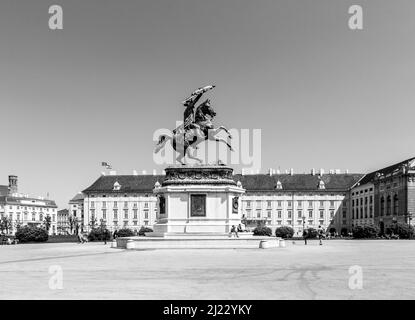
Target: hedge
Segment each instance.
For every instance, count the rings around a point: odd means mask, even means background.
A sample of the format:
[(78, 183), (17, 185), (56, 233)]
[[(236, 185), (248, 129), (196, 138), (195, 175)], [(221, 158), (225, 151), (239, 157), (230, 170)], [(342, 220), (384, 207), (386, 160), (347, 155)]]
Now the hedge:
[(272, 236), (272, 229), (268, 227), (264, 226), (258, 226), (253, 230), (253, 234), (257, 236)]
[(44, 228), (38, 227), (28, 226), (24, 226), (19, 228), (18, 228), (17, 232), (16, 230), (15, 238), (19, 240), (19, 242), (23, 243), (28, 242), (46, 242), (48, 239), (48, 233)]
[(275, 233), (276, 237), (287, 238), (292, 238), (294, 234), (294, 229), (288, 226), (281, 226), (283, 227), (278, 227), (275, 231)]
[(125, 229), (121, 229), (117, 231), (117, 236), (120, 237), (128, 237), (133, 236), (135, 235), (133, 230), (132, 230), (128, 228), (123, 228)]
[(139, 231), (138, 234), (140, 236), (145, 236), (145, 233), (148, 232), (153, 232), (153, 230), (151, 228), (142, 226)]

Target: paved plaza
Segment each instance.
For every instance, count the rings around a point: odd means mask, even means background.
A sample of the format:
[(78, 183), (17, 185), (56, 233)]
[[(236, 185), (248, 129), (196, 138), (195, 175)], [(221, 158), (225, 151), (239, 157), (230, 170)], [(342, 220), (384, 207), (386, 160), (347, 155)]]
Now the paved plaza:
[[(82, 245), (74, 243), (54, 244), (24, 244), (13, 246), (0, 246), (0, 299), (399, 299), (415, 299), (415, 241), (395, 240), (360, 241), (356, 240), (335, 240), (326, 242), (320, 247), (317, 241), (312, 241), (306, 246), (300, 241), (287, 241), (287, 248), (261, 249), (216, 249), (148, 250), (144, 251), (115, 249), (101, 243), (90, 243)], [(349, 269), (352, 265), (362, 267), (363, 289), (349, 289)], [(51, 277), (57, 277), (57, 270), (61, 270), (63, 288), (50, 287)]]

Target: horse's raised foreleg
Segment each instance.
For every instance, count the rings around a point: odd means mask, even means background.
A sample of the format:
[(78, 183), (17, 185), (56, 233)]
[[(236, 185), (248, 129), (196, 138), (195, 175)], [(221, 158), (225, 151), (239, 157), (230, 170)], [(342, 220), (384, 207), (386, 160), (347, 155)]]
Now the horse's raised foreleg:
[(223, 126), (220, 126), (217, 128), (209, 130), (210, 132), (211, 130), (213, 135), (217, 135), (219, 132), (224, 131), (228, 134), (228, 138), (231, 139), (232, 139), (232, 136), (227, 128)]
[(230, 150), (230, 151), (234, 151), (234, 149), (232, 147), (225, 139), (221, 138), (214, 137), (214, 140), (218, 142), (222, 142), (226, 144)]

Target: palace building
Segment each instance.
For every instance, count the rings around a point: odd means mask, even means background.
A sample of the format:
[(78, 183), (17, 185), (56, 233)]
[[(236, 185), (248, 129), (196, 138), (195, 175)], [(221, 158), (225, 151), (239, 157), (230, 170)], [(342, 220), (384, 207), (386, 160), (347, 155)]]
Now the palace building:
[[(350, 218), (350, 189), (365, 175), (361, 174), (340, 173), (336, 170), (324, 175), (323, 169), (318, 174), (313, 170), (308, 174), (294, 174), (292, 170), (285, 174), (273, 174), (272, 169), (269, 174), (236, 174), (232, 176), (236, 182), (240, 181), (246, 192), (241, 198), (242, 213), (245, 221), (248, 225), (254, 227), (259, 223), (263, 223), (274, 229), (281, 226), (292, 226), (296, 233), (300, 234), (304, 228), (312, 227), (316, 229), (319, 225), (332, 232), (347, 232), (351, 227), (352, 222)], [(152, 193), (156, 183), (163, 183), (165, 175), (117, 175), (113, 174), (102, 176), (84, 191), (84, 225), (88, 231), (91, 226), (91, 220), (98, 224), (102, 221), (111, 230), (127, 227), (133, 229), (138, 229), (142, 226), (152, 226), (157, 219), (157, 197)]]
[(410, 223), (411, 215), (415, 213), (415, 157), (370, 173), (366, 175), (359, 182), (351, 191), (352, 199), (356, 200), (352, 204), (353, 220), (353, 224), (356, 225), (363, 223), (373, 224), (379, 226), (382, 232), (384, 228), (394, 223)]
[(3, 232), (7, 232), (10, 234), (14, 234), (18, 225), (23, 226), (27, 225), (38, 226), (42, 226), (47, 216), (51, 217), (51, 223), (49, 231), (51, 235), (57, 233), (57, 207), (54, 201), (40, 197), (36, 198), (33, 198), (23, 194), (18, 193), (18, 180), (17, 176), (11, 175), (9, 177), (9, 186), (0, 186), (0, 216), (10, 218), (11, 222), (10, 230), (0, 230)]
[[(301, 235), (303, 228), (317, 228), (321, 225), (324, 229), (332, 233), (347, 234), (356, 226), (375, 225), (383, 229), (394, 222), (409, 223), (410, 214), (415, 213), (415, 157), (379, 170), (366, 174), (343, 172), (339, 170), (331, 170), (326, 174), (322, 168), (318, 173), (314, 169), (307, 173), (294, 173), (292, 169), (282, 173), (270, 169), (268, 174), (234, 174), (233, 179), (241, 184), (246, 191), (241, 197), (241, 208), (244, 222), (250, 227), (254, 227), (259, 223), (265, 224), (274, 230), (281, 226), (291, 226), (297, 235)], [(112, 174), (99, 177), (90, 187), (83, 191), (83, 218), (84, 230), (89, 231), (92, 216), (99, 225), (101, 218), (110, 230), (126, 227), (137, 230), (142, 226), (153, 226), (157, 219), (157, 197), (153, 194), (154, 184), (163, 182), (165, 175), (136, 175), (117, 175), (113, 171)]]

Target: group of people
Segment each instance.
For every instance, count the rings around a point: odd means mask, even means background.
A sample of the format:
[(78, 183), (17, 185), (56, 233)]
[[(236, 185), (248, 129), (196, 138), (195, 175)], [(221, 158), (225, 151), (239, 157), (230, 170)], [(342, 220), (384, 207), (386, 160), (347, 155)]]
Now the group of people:
[(245, 225), (241, 223), (241, 224), (237, 225), (239, 226), (237, 227), (234, 225), (232, 225), (231, 229), (230, 234), (231, 238), (234, 234), (237, 238), (239, 238), (239, 234), (237, 233), (241, 232), (245, 232), (246, 230)]
[[(325, 237), (323, 227), (322, 229), (321, 225), (320, 225), (317, 230), (317, 234), (319, 241), (319, 245), (321, 245), (323, 244), (322, 239)], [(307, 244), (307, 239), (309, 236), (308, 231), (309, 230), (305, 229), (303, 231), (303, 236), (305, 243), (306, 246)]]

